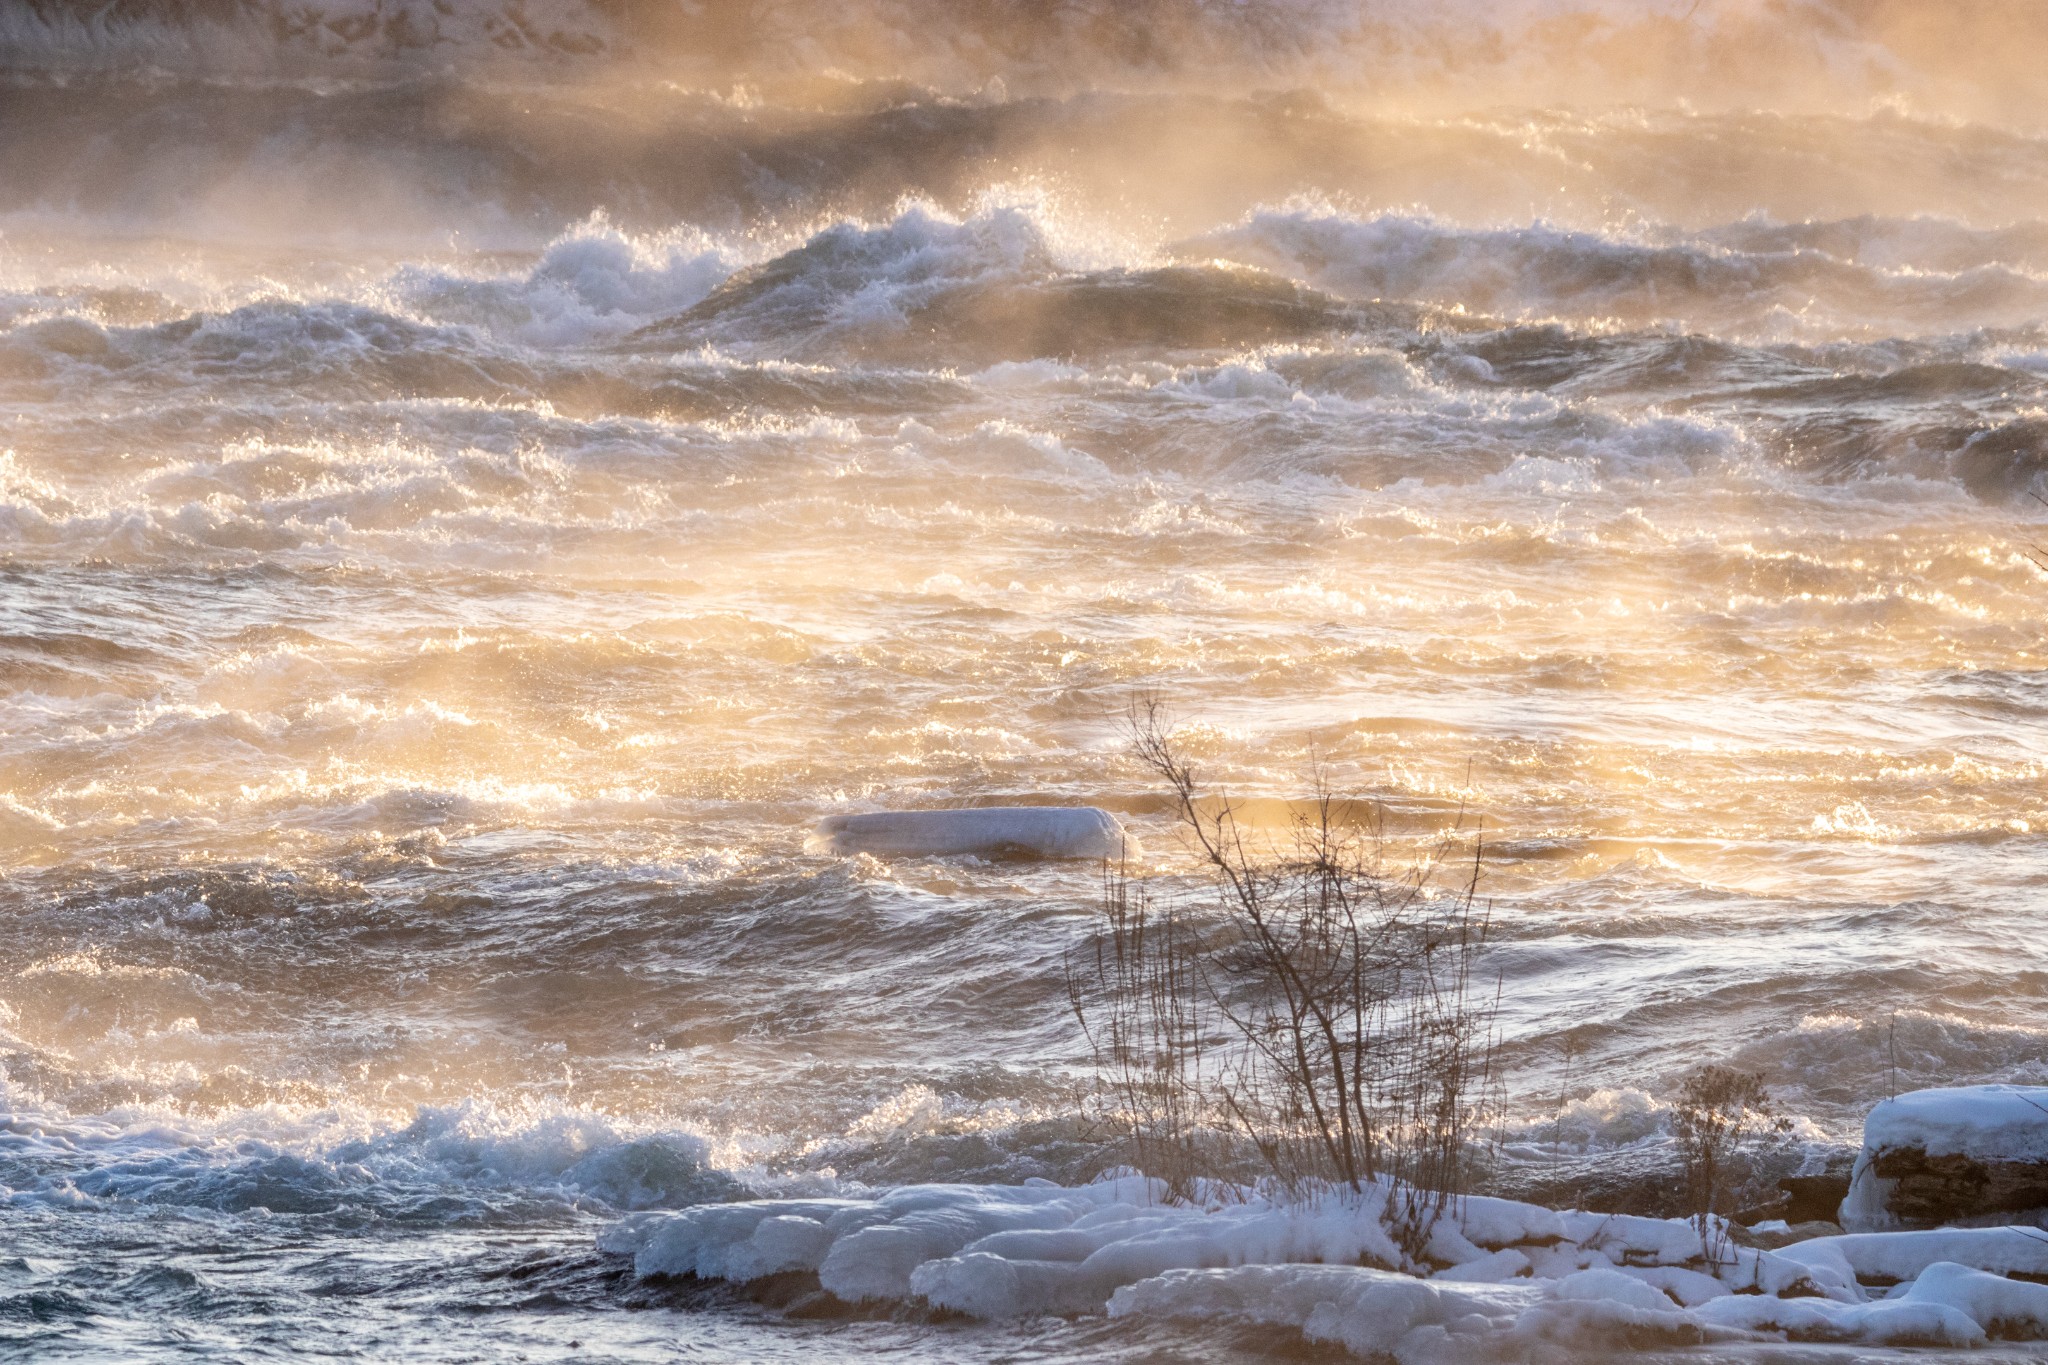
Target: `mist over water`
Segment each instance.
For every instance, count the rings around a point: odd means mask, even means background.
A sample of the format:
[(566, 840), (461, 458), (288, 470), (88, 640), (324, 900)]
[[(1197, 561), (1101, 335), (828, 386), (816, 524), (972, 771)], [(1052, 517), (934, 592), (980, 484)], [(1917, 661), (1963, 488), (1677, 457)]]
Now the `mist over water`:
[(1382, 801), (1403, 850), (1483, 829), (1515, 1170), (1561, 1197), (1602, 1170), (1661, 1170), (1663, 1098), (1689, 1065), (1723, 1059), (1764, 1073), (1814, 1170), (1855, 1143), (1863, 1112), (1892, 1085), (2048, 1080), (2043, 1034), (2048, 572), (2048, 164), (2030, 7), (1807, 4), (929, 6), (249, 4), (9, 9), (0, 100), (0, 1228), (0, 1348), (50, 1360), (299, 1355), (670, 1359), (679, 1342), (749, 1360), (900, 1350), (928, 1358), (1250, 1358), (1270, 1343), (1095, 1320), (1002, 1327), (863, 1318), (796, 1321), (730, 1292), (637, 1284), (592, 1238), (622, 1211), (936, 1180), (1085, 1182), (1119, 1159), (1079, 1111), (1089, 1053), (1069, 1014), (1062, 963), (1097, 913), (1096, 866), (806, 853), (820, 816), (904, 806), (1098, 803), (1135, 828), (1161, 876), (1187, 876), (1159, 791), (1126, 756), (1120, 722), (1134, 694), (1164, 697), (1207, 781), (1282, 814), (1313, 773)]

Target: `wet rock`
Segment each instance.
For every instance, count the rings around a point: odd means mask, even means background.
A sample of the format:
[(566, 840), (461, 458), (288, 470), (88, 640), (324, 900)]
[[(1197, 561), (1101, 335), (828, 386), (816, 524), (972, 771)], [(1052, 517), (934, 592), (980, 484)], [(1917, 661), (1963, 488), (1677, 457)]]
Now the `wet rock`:
[(1816, 1221), (1833, 1223), (1837, 1220), (1840, 1207), (1849, 1190), (1851, 1177), (1845, 1171), (1838, 1174), (1786, 1177), (1777, 1182), (1786, 1199), (1778, 1216), (1793, 1224)]
[(1871, 1171), (1891, 1185), (1885, 1205), (1901, 1222), (1931, 1224), (2003, 1214), (2022, 1214), (2048, 1209), (2048, 1161), (1983, 1159), (1957, 1153), (1932, 1153), (1920, 1147), (1887, 1150), (1873, 1155)]
[(1677, 1217), (1685, 1215), (1682, 1173), (1674, 1156), (1666, 1149), (1628, 1148), (1584, 1154), (1564, 1154), (1546, 1162), (1504, 1163), (1481, 1182), (1484, 1193), (1550, 1207), (1652, 1217)]
[(1769, 1225), (1759, 1228), (1748, 1228), (1737, 1225), (1731, 1229), (1731, 1240), (1738, 1245), (1764, 1250), (1776, 1250), (1793, 1244), (1818, 1238), (1841, 1235), (1843, 1228), (1832, 1220), (1812, 1220), (1787, 1224), (1783, 1226)]
[[(1660, 1218), (1686, 1217), (1691, 1211), (1685, 1201), (1684, 1169), (1674, 1149), (1664, 1144), (1643, 1144), (1518, 1163), (1502, 1162), (1484, 1174), (1479, 1191), (1549, 1207)], [(1748, 1148), (1730, 1155), (1724, 1174), (1726, 1192), (1720, 1209), (1736, 1208), (1733, 1218), (1737, 1224), (1793, 1217), (1781, 1188), (1781, 1177), (1798, 1168), (1806, 1153), (1778, 1144)], [(1850, 1154), (1843, 1152), (1841, 1160), (1845, 1174)], [(1833, 1207), (1816, 1216), (1834, 1217)]]

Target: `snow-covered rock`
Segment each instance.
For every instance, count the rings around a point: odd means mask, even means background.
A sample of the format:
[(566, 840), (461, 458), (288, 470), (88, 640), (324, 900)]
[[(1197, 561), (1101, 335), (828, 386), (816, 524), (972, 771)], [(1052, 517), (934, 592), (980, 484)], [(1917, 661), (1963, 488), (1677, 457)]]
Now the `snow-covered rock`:
[(2011, 1221), (2014, 1216), (2048, 1208), (2048, 1088), (1989, 1085), (1922, 1090), (1879, 1103), (1866, 1120), (1863, 1146), (1842, 1211), (1842, 1224), (1853, 1231), (1968, 1221)]
[(1774, 1254), (1780, 1259), (1800, 1263), (1819, 1276), (1843, 1269), (1858, 1283), (1885, 1287), (1919, 1277), (1930, 1265), (1953, 1261), (1997, 1274), (2048, 1277), (2048, 1234), (2033, 1228), (1985, 1227), (1855, 1234), (1818, 1238), (1784, 1247)]

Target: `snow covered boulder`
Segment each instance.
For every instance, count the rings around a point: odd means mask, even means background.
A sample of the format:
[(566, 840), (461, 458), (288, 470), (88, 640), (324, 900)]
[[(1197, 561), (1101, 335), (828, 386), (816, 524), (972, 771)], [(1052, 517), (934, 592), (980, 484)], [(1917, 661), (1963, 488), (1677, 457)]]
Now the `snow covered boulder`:
[(2026, 1221), (2022, 1216), (2048, 1209), (2048, 1088), (1989, 1085), (1916, 1091), (1879, 1103), (1866, 1119), (1864, 1141), (1840, 1219), (1847, 1229), (1864, 1231), (1965, 1222)]

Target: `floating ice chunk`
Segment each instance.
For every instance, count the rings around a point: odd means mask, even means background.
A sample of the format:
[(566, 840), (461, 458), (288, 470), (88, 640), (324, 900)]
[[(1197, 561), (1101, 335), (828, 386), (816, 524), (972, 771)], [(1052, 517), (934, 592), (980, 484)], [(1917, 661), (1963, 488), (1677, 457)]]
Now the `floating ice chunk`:
[(838, 854), (867, 853), (880, 856), (918, 856), (1020, 854), (1045, 858), (1132, 858), (1138, 856), (1137, 842), (1110, 813), (1095, 807), (1024, 807), (883, 812), (826, 817), (815, 828), (822, 851)]

